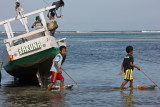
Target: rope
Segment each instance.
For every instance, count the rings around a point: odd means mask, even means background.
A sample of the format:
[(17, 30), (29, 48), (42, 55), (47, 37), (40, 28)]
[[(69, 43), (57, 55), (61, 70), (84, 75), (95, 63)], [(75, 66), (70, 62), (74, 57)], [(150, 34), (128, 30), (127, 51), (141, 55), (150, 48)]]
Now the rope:
[(48, 5), (49, 7), (50, 4), (44, 0), (43, 0), (44, 4), (45, 2), (47, 6)]
[(79, 87), (77, 83), (67, 72), (63, 69), (62, 69), (67, 75), (77, 86), (78, 87)]
[(142, 71), (140, 70), (149, 80), (153, 83), (160, 89), (160, 87), (151, 79)]
[(91, 53), (91, 54), (78, 53), (74, 52), (73, 52), (68, 52), (68, 53), (80, 55), (85, 55), (92, 56), (95, 55)]
[(62, 14), (62, 7), (61, 6), (59, 10), (59, 14), (62, 18), (63, 15)]
[(139, 60), (150, 62), (158, 64), (160, 64), (159, 62), (157, 62), (145, 59), (137, 58)]
[[(145, 59), (139, 58), (135, 58), (138, 60), (150, 62), (158, 64), (160, 64), (159, 62), (157, 62)], [(92, 56), (96, 56), (96, 55), (92, 53), (90, 54), (77, 53), (73, 52), (68, 52), (70, 53), (80, 55), (85, 55)], [(120, 55), (121, 55), (121, 54), (120, 53)]]

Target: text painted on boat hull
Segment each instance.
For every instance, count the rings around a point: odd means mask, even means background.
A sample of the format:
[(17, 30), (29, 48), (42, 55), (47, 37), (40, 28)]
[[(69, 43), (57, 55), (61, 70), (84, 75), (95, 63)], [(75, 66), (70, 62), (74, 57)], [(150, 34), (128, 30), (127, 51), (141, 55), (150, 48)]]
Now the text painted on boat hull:
[(39, 42), (35, 42), (26, 46), (24, 46), (18, 49), (18, 51), (20, 55), (33, 51), (41, 48), (41, 43)]

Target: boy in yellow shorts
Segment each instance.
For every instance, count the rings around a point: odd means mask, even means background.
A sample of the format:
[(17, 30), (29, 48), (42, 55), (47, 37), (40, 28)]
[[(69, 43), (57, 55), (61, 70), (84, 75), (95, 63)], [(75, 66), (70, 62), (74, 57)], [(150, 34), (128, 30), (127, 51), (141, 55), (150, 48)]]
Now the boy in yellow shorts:
[(140, 69), (141, 68), (133, 64), (134, 60), (134, 57), (132, 56), (133, 54), (133, 47), (131, 46), (127, 46), (126, 49), (127, 54), (124, 58), (121, 68), (121, 69), (119, 73), (121, 75), (122, 75), (122, 71), (124, 68), (125, 77), (124, 75), (124, 80), (125, 80), (122, 84), (119, 90), (122, 91), (123, 87), (128, 83), (129, 80), (130, 84), (130, 88), (133, 88), (133, 79), (132, 72), (134, 68), (137, 68), (139, 71)]

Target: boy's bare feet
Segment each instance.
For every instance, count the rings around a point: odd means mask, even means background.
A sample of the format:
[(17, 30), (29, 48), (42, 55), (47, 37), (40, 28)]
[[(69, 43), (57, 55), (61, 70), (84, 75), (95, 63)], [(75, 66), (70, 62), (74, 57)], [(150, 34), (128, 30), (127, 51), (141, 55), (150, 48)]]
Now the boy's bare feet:
[(118, 90), (121, 92), (124, 90), (120, 89)]

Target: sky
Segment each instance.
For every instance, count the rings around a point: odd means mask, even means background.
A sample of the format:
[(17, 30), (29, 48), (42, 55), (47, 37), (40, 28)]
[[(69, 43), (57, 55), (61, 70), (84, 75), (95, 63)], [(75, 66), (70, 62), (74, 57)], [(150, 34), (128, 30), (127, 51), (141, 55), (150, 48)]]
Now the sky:
[[(61, 31), (118, 31), (139, 30), (160, 30), (160, 0), (64, 0), (65, 4), (65, 5), (62, 10), (63, 16), (63, 18), (57, 20), (59, 26), (58, 30)], [(0, 0), (0, 21), (13, 17), (15, 17), (15, 0)], [(47, 6), (47, 4), (42, 0), (19, 0), (24, 9), (25, 13), (27, 13)], [(23, 26), (21, 26), (18, 21), (17, 23), (13, 23), (11, 24), (14, 28), (15, 31), (24, 31)], [(28, 26), (30, 27), (34, 21), (34, 17), (29, 17), (29, 24)], [(53, 4), (51, 3), (58, 0), (45, 0), (48, 4)], [(4, 28), (0, 26), (0, 31), (4, 30)]]

